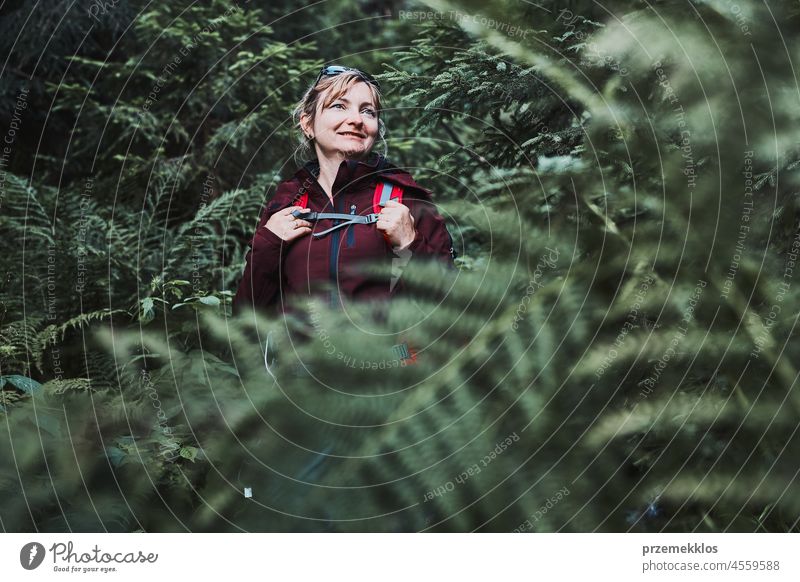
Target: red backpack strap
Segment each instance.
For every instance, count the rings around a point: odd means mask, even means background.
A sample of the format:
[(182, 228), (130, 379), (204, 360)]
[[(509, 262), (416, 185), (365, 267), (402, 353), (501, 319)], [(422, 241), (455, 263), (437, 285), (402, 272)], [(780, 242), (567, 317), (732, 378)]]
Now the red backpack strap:
[(309, 196), (308, 192), (304, 192), (299, 198), (297, 198), (294, 205), (300, 206), (302, 208), (307, 208), (308, 200)]
[(376, 185), (373, 198), (373, 213), (378, 214), (385, 205), (390, 199), (402, 204), (402, 197), (403, 191), (402, 187), (390, 183), (385, 181), (379, 181)]

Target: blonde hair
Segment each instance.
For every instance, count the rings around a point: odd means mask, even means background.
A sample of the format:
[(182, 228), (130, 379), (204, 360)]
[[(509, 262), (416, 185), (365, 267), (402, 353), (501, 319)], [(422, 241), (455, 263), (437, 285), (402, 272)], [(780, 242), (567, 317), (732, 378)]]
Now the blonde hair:
[(386, 129), (380, 115), (382, 108), (382, 97), (378, 88), (364, 79), (358, 71), (347, 71), (337, 75), (321, 78), (317, 84), (311, 86), (305, 93), (303, 97), (293, 110), (293, 118), (295, 127), (299, 130), (299, 144), (296, 153), (303, 160), (310, 158), (316, 152), (313, 146), (314, 138), (306, 136), (301, 124), (301, 118), (306, 115), (312, 126), (316, 116), (320, 95), (331, 89), (322, 104), (323, 108), (328, 106), (347, 92), (356, 82), (365, 82), (369, 88), (375, 105), (378, 122), (379, 136), (386, 149), (386, 143), (384, 137)]

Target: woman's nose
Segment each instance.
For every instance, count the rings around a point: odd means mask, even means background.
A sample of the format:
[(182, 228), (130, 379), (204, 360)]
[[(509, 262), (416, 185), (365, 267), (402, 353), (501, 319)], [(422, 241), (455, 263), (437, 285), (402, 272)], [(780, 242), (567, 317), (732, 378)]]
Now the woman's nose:
[(348, 114), (347, 121), (352, 123), (356, 125), (362, 125), (363, 121), (360, 112), (356, 109), (349, 109)]

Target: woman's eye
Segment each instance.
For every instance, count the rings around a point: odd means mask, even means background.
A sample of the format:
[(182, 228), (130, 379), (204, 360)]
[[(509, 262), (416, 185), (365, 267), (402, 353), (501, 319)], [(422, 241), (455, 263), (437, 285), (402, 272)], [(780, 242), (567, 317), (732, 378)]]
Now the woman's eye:
[(374, 117), (375, 115), (375, 111), (372, 109), (365, 109), (361, 112)]
[(335, 103), (330, 106), (333, 108), (339, 107), (343, 108), (344, 106), (343, 104), (339, 103)]

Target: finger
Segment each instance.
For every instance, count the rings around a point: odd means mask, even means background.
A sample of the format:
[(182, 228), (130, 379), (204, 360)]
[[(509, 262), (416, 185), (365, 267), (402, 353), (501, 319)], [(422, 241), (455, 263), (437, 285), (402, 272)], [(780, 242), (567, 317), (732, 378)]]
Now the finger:
[(381, 215), (402, 217), (407, 214), (410, 216), (410, 212), (408, 208), (402, 205), (399, 206), (387, 207), (383, 209), (380, 213)]
[(292, 215), (293, 212), (297, 210), (302, 211), (300, 212), (305, 213), (309, 212), (309, 208), (304, 208), (300, 206), (292, 206), (287, 208), (283, 211), (283, 215), (288, 216)]

